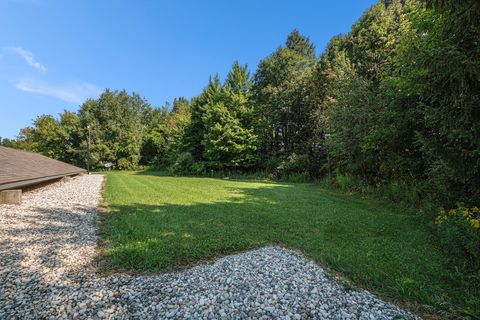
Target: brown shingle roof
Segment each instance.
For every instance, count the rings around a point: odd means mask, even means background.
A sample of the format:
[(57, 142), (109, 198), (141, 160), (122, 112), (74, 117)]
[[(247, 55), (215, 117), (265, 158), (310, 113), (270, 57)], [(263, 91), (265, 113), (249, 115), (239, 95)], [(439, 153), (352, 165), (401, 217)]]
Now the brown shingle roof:
[(37, 182), (46, 181), (50, 179), (54, 179), (59, 177), (72, 175), (85, 172), (84, 169), (35, 153), (18, 150), (0, 146), (0, 190), (9, 188), (13, 186), (19, 187), (23, 185), (29, 185)]

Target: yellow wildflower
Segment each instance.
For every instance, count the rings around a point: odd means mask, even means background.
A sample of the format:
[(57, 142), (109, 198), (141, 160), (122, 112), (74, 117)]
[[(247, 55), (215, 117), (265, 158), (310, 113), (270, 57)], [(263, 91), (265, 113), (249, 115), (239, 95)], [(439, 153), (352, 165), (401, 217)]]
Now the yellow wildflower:
[(456, 213), (456, 210), (452, 209), (450, 209), (448, 213), (450, 214), (448, 215), (453, 215), (451, 216), (456, 215), (457, 211)]
[(470, 216), (470, 212), (469, 211), (465, 209), (462, 213), (464, 217), (469, 217)]
[(472, 219), (471, 218), (470, 223), (474, 228), (479, 229), (480, 227), (480, 220), (478, 219)]
[(448, 219), (447, 218), (445, 215), (438, 215), (435, 220), (435, 224), (440, 224), (444, 221)]
[(471, 208), (471, 210), (473, 213), (477, 213), (480, 212), (480, 209), (479, 208), (475, 206), (476, 207)]

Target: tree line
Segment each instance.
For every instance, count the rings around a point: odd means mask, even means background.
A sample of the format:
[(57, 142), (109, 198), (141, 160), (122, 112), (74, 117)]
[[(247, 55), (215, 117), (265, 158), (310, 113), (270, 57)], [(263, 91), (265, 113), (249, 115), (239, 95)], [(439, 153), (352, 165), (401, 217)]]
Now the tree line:
[(214, 74), (200, 94), (192, 99), (179, 98), (160, 108), (154, 108), (138, 94), (107, 90), (97, 99), (86, 100), (77, 112), (64, 111), (58, 118), (48, 115), (39, 116), (30, 127), (22, 129), (15, 140), (2, 139), (2, 145), (40, 152), (51, 157), (84, 167), (88, 129), (91, 134), (91, 167), (99, 169), (109, 161), (118, 169), (135, 169), (142, 165), (168, 169), (179, 174), (231, 173), (263, 171), (276, 178), (294, 177), (313, 179), (327, 176), (339, 183), (352, 179), (370, 185), (387, 185), (411, 198), (418, 199), (427, 197), (437, 204), (451, 204), (457, 201), (480, 203), (480, 6), (476, 0), (395, 0), (377, 2), (352, 27), (348, 34), (335, 36), (321, 55), (317, 57), (314, 44), (295, 29), (289, 34), (285, 43), (261, 61), (252, 75), (246, 65), (234, 62), (225, 80)]

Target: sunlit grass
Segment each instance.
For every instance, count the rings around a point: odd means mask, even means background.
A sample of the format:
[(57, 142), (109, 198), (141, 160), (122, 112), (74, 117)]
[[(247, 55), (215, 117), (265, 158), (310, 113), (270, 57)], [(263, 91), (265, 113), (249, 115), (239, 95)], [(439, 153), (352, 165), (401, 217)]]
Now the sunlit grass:
[(403, 299), (459, 312), (477, 307), (480, 296), (478, 285), (469, 282), (464, 272), (455, 268), (453, 263), (439, 246), (423, 215), (372, 200), (366, 200), (323, 189), (313, 184), (297, 184), (203, 178), (171, 177), (153, 173), (113, 173), (108, 175), (104, 197), (111, 210), (101, 230), (107, 244), (105, 250), (109, 265), (113, 267), (146, 271), (162, 271), (190, 265), (220, 255), (228, 254), (269, 244), (278, 244), (301, 250), (312, 259), (341, 273), (360, 285), (394, 299)]

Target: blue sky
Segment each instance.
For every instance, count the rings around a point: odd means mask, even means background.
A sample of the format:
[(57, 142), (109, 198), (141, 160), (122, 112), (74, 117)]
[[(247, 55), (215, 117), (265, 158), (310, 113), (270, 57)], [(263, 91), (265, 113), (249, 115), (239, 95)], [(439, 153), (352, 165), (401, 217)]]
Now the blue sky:
[(123, 89), (140, 94), (156, 107), (179, 96), (190, 98), (198, 94), (207, 83), (209, 75), (217, 72), (224, 78), (234, 60), (247, 63), (253, 73), (259, 61), (284, 43), (289, 32), (295, 28), (312, 40), (319, 55), (333, 35), (348, 32), (352, 25), (376, 0), (296, 1), (274, 0), (222, 1), (176, 1), (50, 0), (0, 0), (0, 137), (14, 138), (20, 128), (30, 125), (33, 119), (42, 114), (56, 115), (64, 110), (77, 110), (82, 101), (89, 97), (96, 97), (104, 88)]

